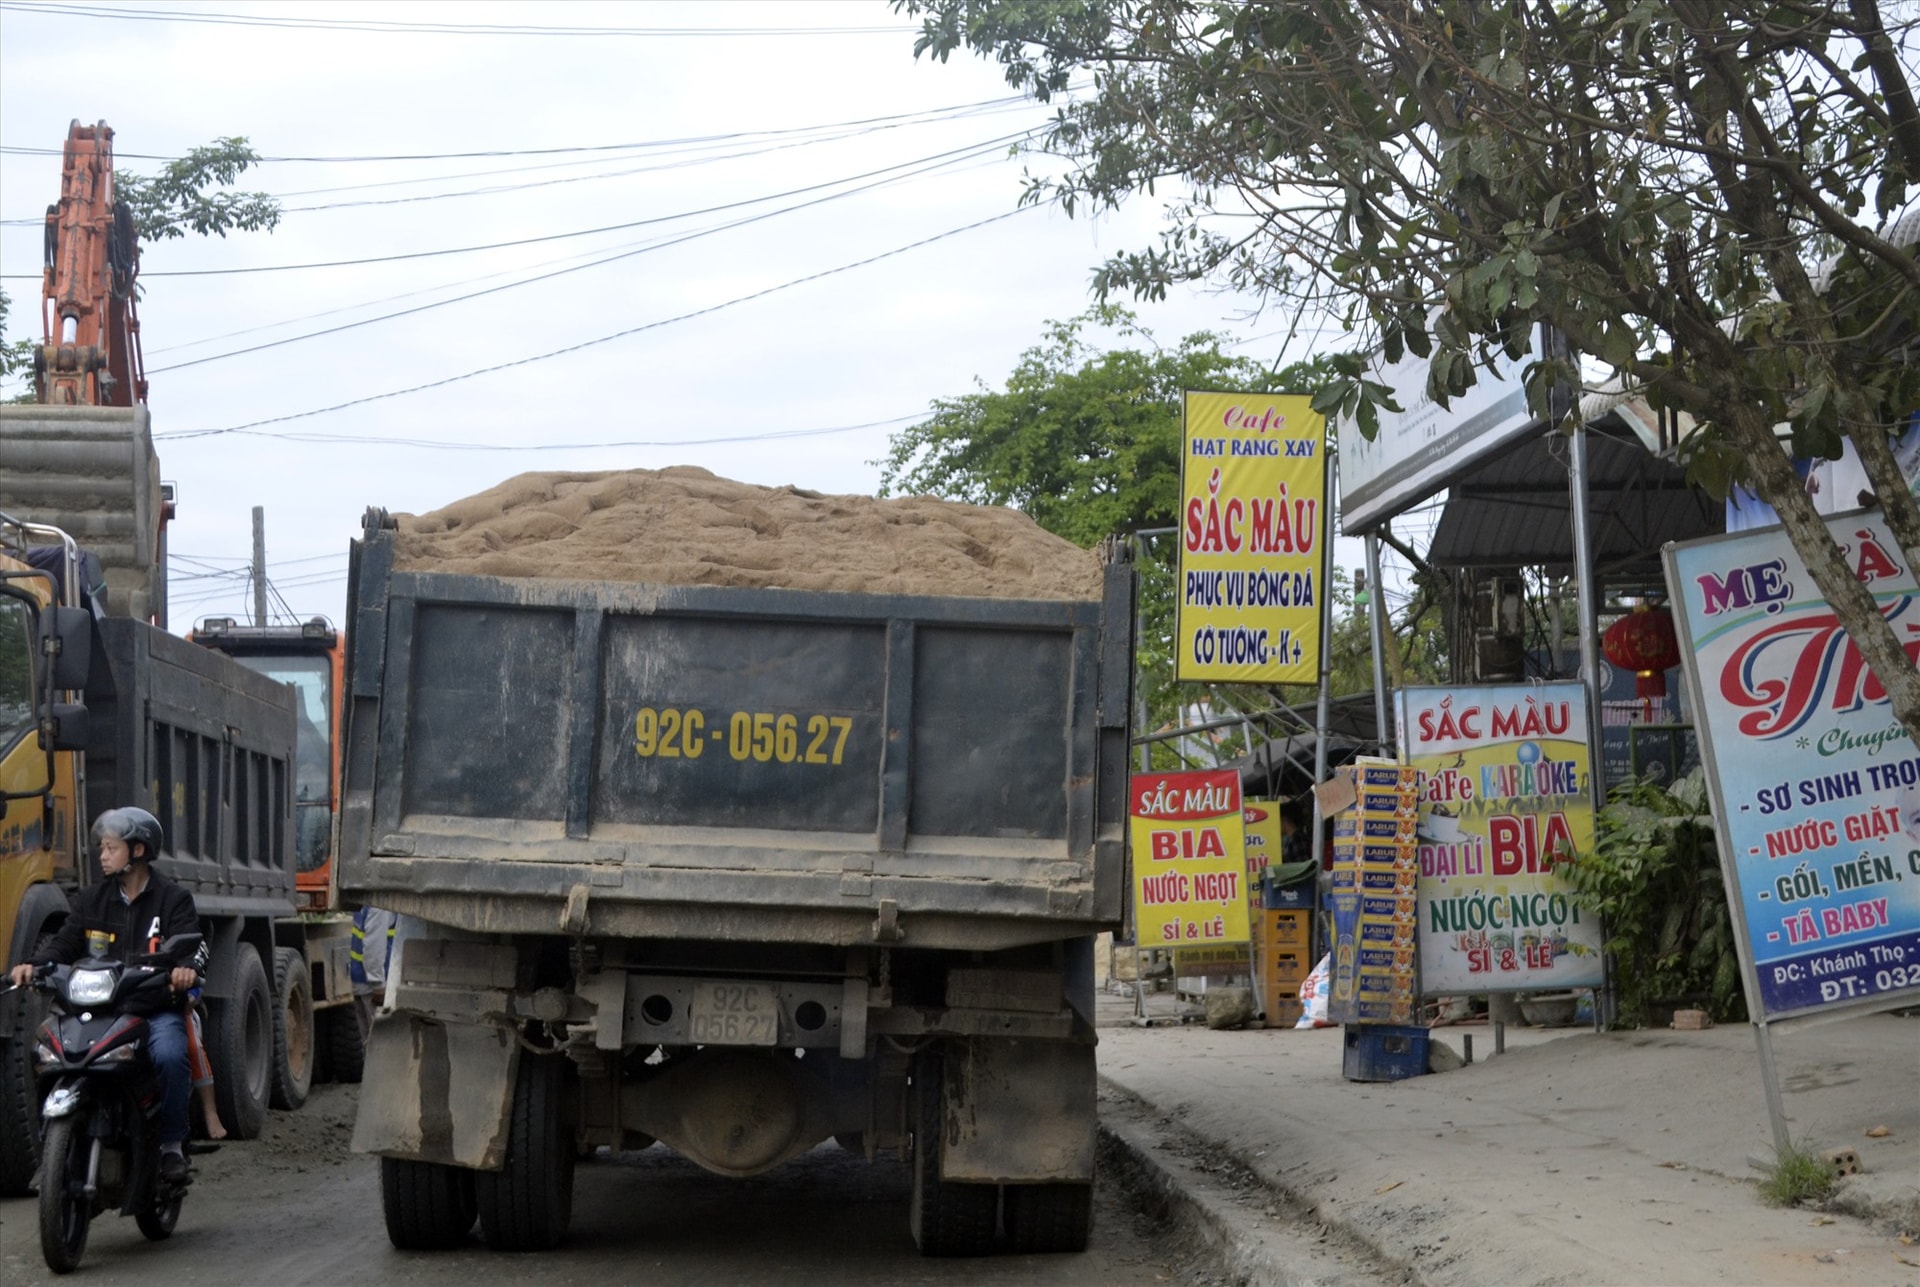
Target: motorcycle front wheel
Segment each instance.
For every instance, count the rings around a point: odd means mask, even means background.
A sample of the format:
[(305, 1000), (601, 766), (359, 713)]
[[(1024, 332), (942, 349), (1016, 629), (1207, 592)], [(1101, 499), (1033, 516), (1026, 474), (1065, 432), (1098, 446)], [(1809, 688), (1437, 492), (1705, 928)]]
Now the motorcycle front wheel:
[(88, 1139), (72, 1118), (57, 1118), (47, 1123), (43, 1140), (41, 1180), (39, 1190), (39, 1229), (42, 1254), (49, 1268), (58, 1275), (72, 1272), (79, 1264), (87, 1241), (92, 1213), (90, 1200), (83, 1192), (87, 1166)]

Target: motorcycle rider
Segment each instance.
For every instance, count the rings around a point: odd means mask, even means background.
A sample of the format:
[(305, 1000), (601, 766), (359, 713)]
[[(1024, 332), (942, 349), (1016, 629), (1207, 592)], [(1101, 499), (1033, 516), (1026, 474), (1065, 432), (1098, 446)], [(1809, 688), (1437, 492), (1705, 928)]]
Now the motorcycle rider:
[[(80, 891), (69, 914), (41, 959), (16, 964), (9, 973), (15, 986), (27, 986), (37, 965), (72, 964), (87, 950), (125, 962), (157, 951), (161, 942), (176, 934), (198, 934), (200, 926), (192, 894), (151, 867), (165, 842), (161, 824), (150, 812), (133, 806), (104, 811), (94, 823), (102, 880)], [(173, 962), (170, 979), (172, 1005), (147, 1017), (150, 1029), (148, 1051), (158, 1073), (163, 1097), (158, 1122), (161, 1176), (172, 1183), (184, 1179), (188, 1169), (183, 1150), (188, 1134), (187, 1108), (191, 1077), (182, 1004), (207, 961), (205, 943), (191, 960)]]

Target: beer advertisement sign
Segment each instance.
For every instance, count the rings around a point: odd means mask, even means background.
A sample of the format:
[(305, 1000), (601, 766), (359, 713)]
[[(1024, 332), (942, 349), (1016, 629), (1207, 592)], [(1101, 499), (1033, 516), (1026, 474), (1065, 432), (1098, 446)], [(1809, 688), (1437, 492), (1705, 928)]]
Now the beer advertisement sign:
[(1229, 770), (1134, 775), (1130, 789), (1130, 834), (1136, 907), (1136, 943), (1142, 948), (1190, 948), (1249, 943), (1250, 931), (1242, 805), (1238, 773)]
[(1421, 992), (1428, 995), (1551, 990), (1599, 986), (1603, 981), (1602, 928), (1596, 915), (1577, 906), (1559, 867), (1594, 848), (1595, 831), (1586, 691), (1578, 681), (1543, 684), (1408, 688), (1398, 694), (1401, 745), (1408, 764), (1419, 770), (1418, 849), (1418, 938)]

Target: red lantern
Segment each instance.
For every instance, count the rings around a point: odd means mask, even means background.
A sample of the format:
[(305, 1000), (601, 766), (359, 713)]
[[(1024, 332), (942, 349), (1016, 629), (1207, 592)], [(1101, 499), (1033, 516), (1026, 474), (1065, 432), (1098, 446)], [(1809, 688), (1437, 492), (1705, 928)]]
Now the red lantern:
[(1641, 604), (1606, 630), (1602, 642), (1605, 657), (1616, 666), (1637, 672), (1636, 695), (1641, 698), (1664, 698), (1667, 692), (1664, 671), (1678, 664), (1680, 656), (1672, 618), (1669, 610)]

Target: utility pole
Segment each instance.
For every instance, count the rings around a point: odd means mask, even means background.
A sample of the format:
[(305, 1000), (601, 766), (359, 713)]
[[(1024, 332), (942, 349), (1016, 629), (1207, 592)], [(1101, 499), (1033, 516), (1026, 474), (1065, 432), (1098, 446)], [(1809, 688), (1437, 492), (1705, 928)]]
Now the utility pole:
[(264, 627), (267, 623), (264, 520), (264, 508), (256, 505), (252, 510), (252, 552), (251, 581), (253, 593), (253, 626)]

